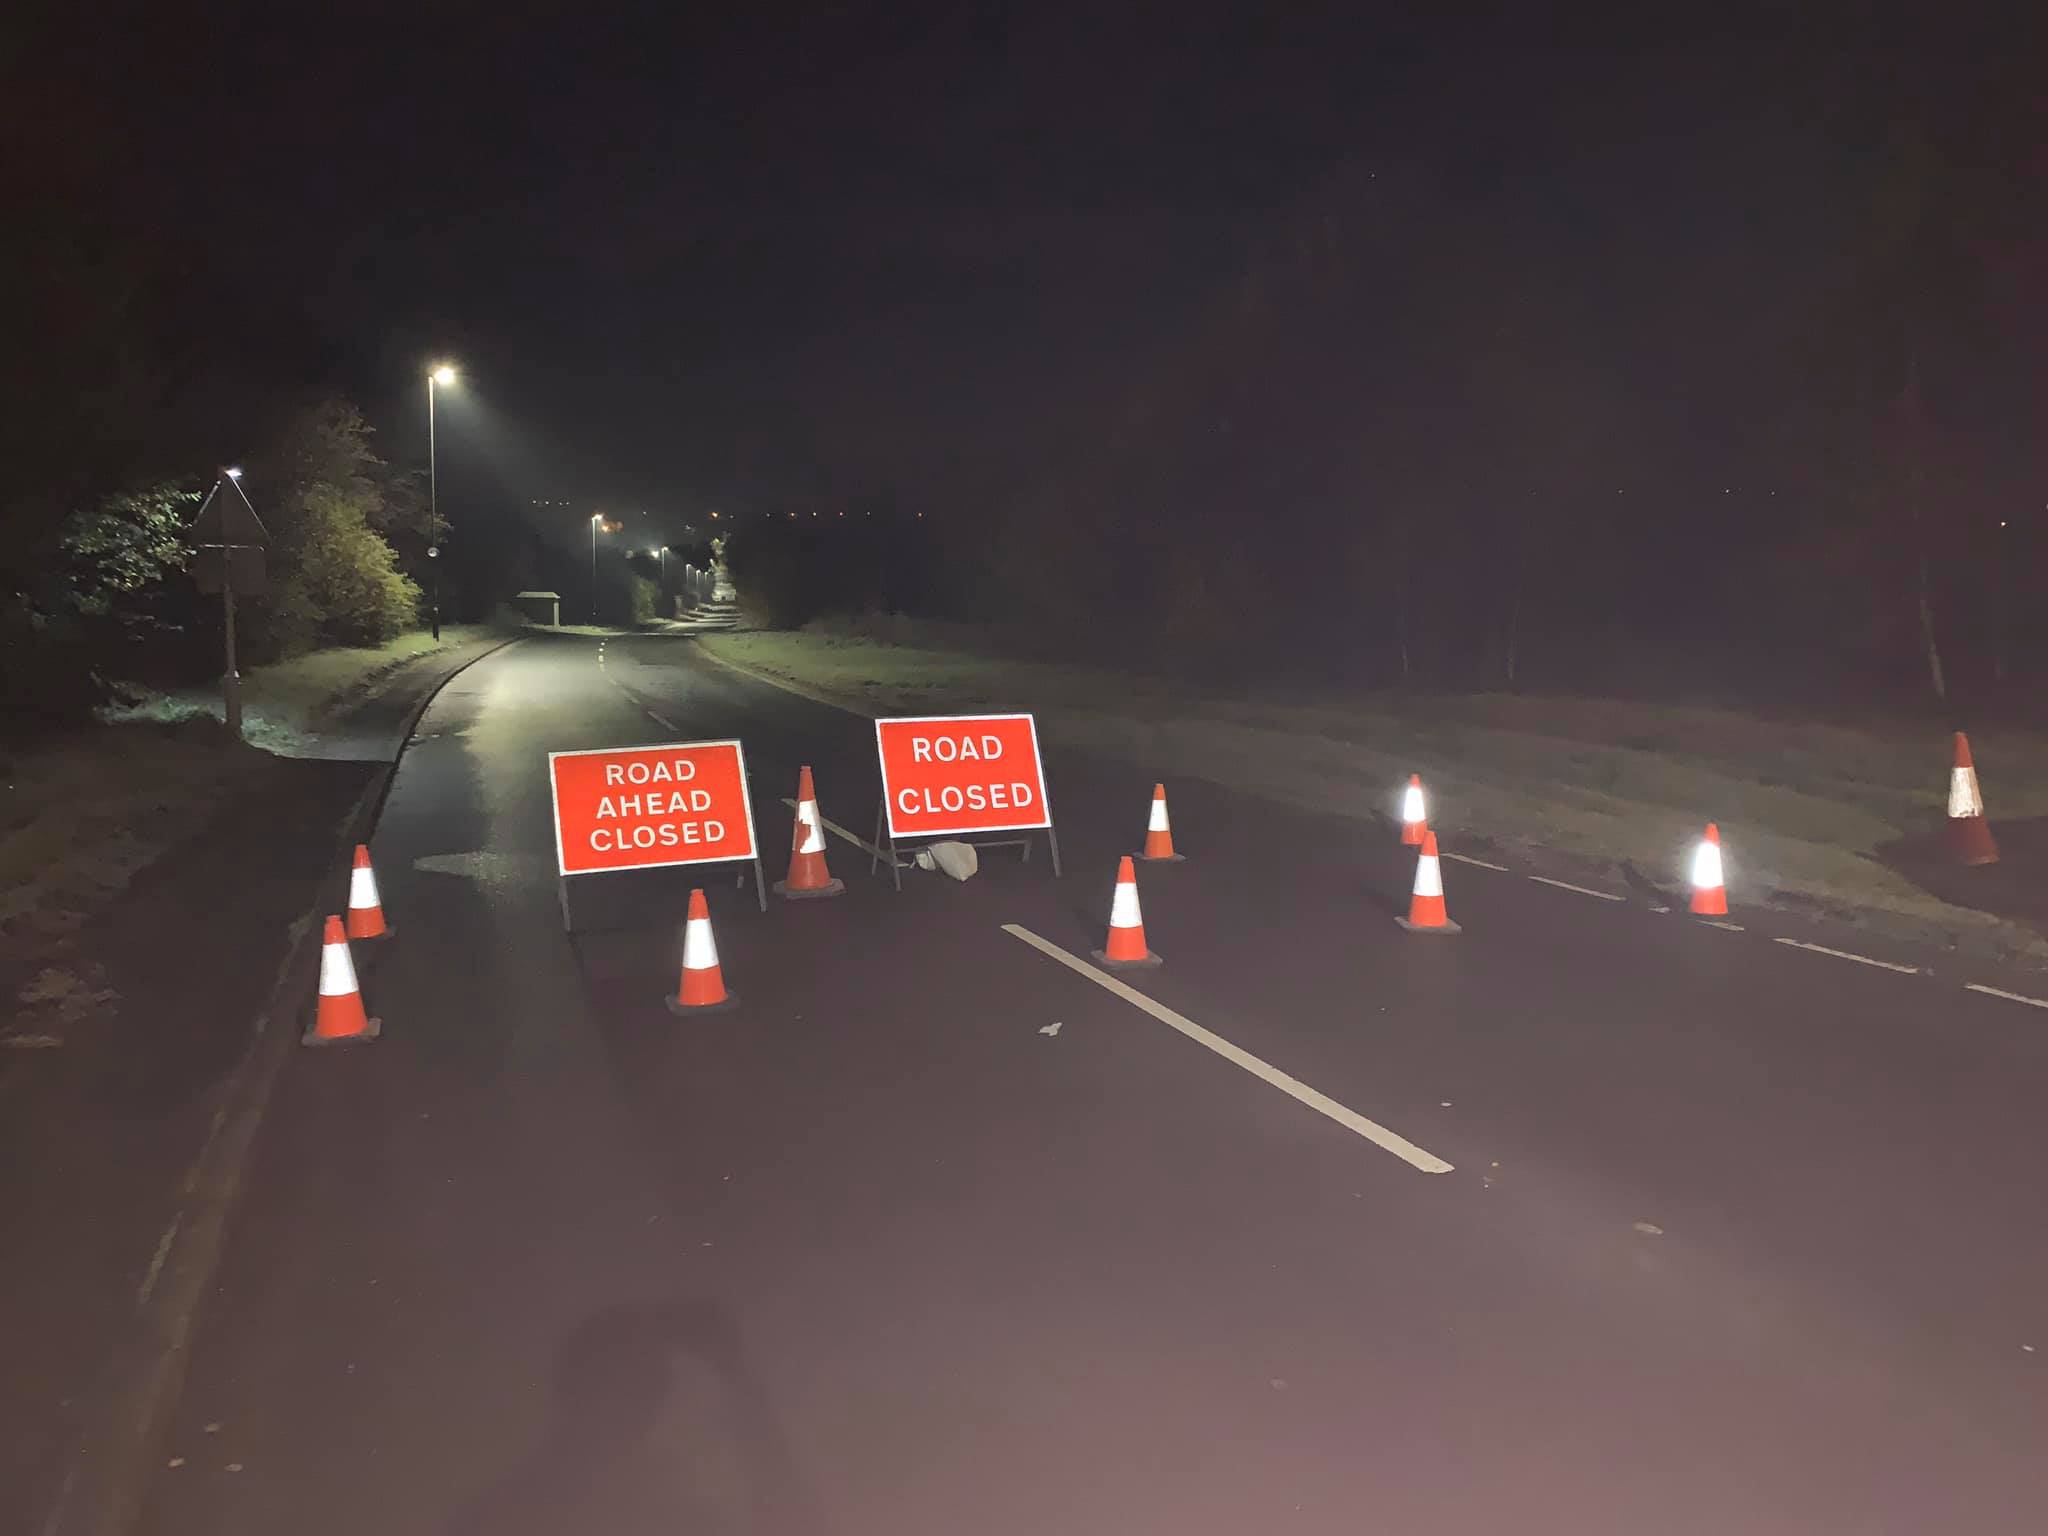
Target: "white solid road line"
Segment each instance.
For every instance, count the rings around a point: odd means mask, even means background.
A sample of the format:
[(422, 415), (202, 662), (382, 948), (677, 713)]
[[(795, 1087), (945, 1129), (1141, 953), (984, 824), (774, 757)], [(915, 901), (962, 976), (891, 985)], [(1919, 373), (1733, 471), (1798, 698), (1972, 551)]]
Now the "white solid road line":
[[(825, 829), (850, 843), (859, 849), (885, 861), (892, 857), (887, 849), (879, 849), (872, 843), (839, 824), (821, 816), (820, 820)], [(781, 802), (794, 812), (798, 803), (791, 797), (782, 797)], [(899, 858), (896, 862), (899, 868), (912, 867)]]
[(1442, 852), (1440, 856), (1449, 859), (1462, 863), (1500, 872), (1510, 872), (1507, 867), (1469, 856), (1451, 852)]
[(2048, 999), (2038, 998), (1976, 983), (1966, 983), (1964, 989), (2048, 1010)]
[(1806, 942), (1787, 937), (1775, 937), (1774, 942), (1784, 945), (1847, 960), (1904, 974), (1920, 974), (1920, 967), (1900, 964)]
[(1018, 924), (1003, 924), (1003, 930), (1208, 1049), (1425, 1173), (1439, 1174), (1454, 1171), (1452, 1165), (1265, 1062)]
[(1538, 875), (1531, 875), (1526, 877), (1535, 882), (1612, 902), (1624, 902), (1628, 899), (1623, 896), (1605, 892)]

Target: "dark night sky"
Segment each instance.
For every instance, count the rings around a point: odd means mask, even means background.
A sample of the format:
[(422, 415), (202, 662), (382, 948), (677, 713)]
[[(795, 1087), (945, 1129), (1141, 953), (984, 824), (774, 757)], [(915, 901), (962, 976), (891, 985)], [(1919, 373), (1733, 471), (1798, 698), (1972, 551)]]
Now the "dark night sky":
[(1688, 473), (1712, 474), (1739, 437), (1757, 359), (1744, 349), (1820, 288), (1860, 162), (1900, 115), (1934, 122), (1953, 150), (1998, 159), (2036, 129), (2038, 36), (1973, 25), (1952, 6), (1899, 33), (1871, 22), (1868, 7), (1773, 8), (1779, 19), (1737, 32), (1721, 7), (1580, 8), (1584, 20), (1544, 35), (1441, 7), (1047, 6), (984, 4), (659, 7), (628, 23), (596, 6), (244, 7), (66, 7), (26, 53), (40, 65), (16, 101), (48, 180), (81, 188), (118, 228), (142, 232), (177, 301), (159, 320), (193, 357), (347, 389), (387, 424), (394, 457), (417, 451), (409, 396), (426, 357), (445, 352), (466, 365), (468, 399), (451, 402), (451, 458), (480, 454), (511, 492), (679, 507), (869, 487), (937, 501), (1054, 456), (1122, 398), (1303, 199), (1346, 166), (1477, 209), (1497, 230), (1500, 262), (1556, 270), (1586, 302), (1588, 355), (1635, 387), (1643, 428)]

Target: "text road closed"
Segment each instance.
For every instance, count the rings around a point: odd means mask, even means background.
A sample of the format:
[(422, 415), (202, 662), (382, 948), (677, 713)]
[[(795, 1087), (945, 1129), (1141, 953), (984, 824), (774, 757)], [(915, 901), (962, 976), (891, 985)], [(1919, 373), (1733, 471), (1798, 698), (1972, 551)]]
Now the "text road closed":
[(1029, 714), (878, 720), (876, 724), (884, 796), (891, 836), (901, 838), (1049, 827), (1051, 823), (1033, 720)]
[(752, 858), (754, 853), (751, 810), (740, 742), (724, 741), (551, 753), (550, 766), (560, 871), (563, 875)]

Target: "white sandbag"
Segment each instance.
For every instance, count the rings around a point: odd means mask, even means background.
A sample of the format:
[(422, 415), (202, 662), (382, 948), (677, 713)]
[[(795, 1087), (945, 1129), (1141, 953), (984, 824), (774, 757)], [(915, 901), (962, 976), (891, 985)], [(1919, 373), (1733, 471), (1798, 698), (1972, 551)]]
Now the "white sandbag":
[(974, 845), (956, 841), (942, 841), (917, 850), (915, 861), (919, 868), (928, 871), (935, 868), (958, 881), (965, 881), (978, 873), (978, 852)]

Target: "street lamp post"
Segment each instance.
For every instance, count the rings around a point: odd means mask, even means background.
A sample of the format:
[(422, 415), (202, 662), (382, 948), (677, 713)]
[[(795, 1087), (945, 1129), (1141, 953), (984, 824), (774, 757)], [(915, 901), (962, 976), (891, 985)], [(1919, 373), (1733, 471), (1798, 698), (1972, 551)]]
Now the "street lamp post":
[(430, 459), (430, 518), (429, 541), (430, 620), (432, 637), (437, 644), (440, 637), (440, 622), (438, 560), (438, 518), (436, 428), (436, 389), (454, 382), (457, 374), (452, 366), (441, 363), (429, 371), (428, 378)]
[(591, 530), (591, 588), (592, 598), (591, 621), (594, 626), (598, 622), (597, 543), (599, 530), (603, 520), (603, 513), (593, 513), (590, 520)]

